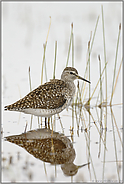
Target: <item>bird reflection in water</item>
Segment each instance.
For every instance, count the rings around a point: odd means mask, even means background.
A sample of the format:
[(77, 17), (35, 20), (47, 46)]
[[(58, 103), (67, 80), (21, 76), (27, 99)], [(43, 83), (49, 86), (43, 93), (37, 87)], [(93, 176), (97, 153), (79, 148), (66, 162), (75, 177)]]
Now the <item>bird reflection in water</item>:
[(55, 165), (57, 164), (61, 164), (61, 168), (63, 172), (66, 176), (74, 176), (78, 171), (78, 169), (84, 166), (89, 164), (89, 163), (79, 166), (75, 165), (73, 162), (76, 156), (75, 151), (71, 142), (64, 134), (61, 134), (57, 132), (53, 131), (49, 129), (44, 128), (42, 129), (38, 129), (30, 131), (26, 132), (28, 133), (23, 133), (19, 135), (17, 135), (5, 137), (6, 140), (13, 143), (17, 144), (17, 145), (22, 147), (36, 158), (37, 158), (45, 162), (47, 162)]

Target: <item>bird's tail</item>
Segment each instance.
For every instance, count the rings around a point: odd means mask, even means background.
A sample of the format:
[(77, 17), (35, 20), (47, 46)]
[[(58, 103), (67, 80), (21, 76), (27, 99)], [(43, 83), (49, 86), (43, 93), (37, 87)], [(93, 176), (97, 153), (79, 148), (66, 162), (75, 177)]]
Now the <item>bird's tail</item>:
[(5, 110), (11, 110), (12, 109), (12, 105), (7, 105), (9, 106), (5, 106), (4, 109)]
[(18, 109), (15, 105), (15, 103), (4, 107), (4, 110), (14, 111)]

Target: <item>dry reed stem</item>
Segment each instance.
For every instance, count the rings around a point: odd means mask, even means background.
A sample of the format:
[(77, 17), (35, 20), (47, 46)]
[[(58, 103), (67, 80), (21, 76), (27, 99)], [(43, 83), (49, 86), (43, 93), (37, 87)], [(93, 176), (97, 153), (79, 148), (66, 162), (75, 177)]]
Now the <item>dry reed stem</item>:
[[(29, 67), (29, 81), (30, 93), (32, 90), (31, 83), (31, 79), (30, 66)], [(32, 114), (31, 117), (30, 130), (32, 128), (32, 124), (33, 116)]]
[(117, 42), (116, 53), (115, 60), (114, 73), (113, 79), (112, 90), (112, 94), (111, 92), (112, 96), (111, 94), (110, 106), (112, 104), (113, 94), (114, 86), (115, 78), (116, 68), (117, 60), (118, 50), (120, 37), (121, 27), (121, 23), (119, 26), (119, 30)]
[(56, 63), (57, 50), (57, 40), (55, 43), (55, 53), (54, 66), (53, 79), (55, 79), (55, 75)]
[(41, 85), (43, 82), (43, 71), (45, 60), (45, 55), (46, 47), (48, 39), (50, 29), (51, 23), (51, 18), (50, 16), (50, 21), (47, 35), (45, 44), (43, 44), (44, 49), (43, 60), (42, 64), (41, 77)]
[(72, 42), (73, 30), (73, 22), (71, 25), (71, 33), (69, 45), (68, 53), (67, 58), (66, 66), (67, 68), (68, 64), (70, 53), (71, 46)]
[(48, 183), (48, 177), (46, 167), (45, 162), (43, 162), (45, 173), (47, 181)]
[[(84, 135), (85, 135), (86, 143), (87, 144), (87, 149), (88, 149), (89, 157), (91, 162), (91, 166), (92, 166), (93, 171), (95, 179), (97, 182), (96, 174), (92, 159), (90, 152), (89, 144), (88, 144), (88, 132), (86, 131)], [(85, 121), (82, 120), (82, 122), (84, 122), (84, 125), (85, 125), (85, 129), (88, 129), (86, 127)], [(91, 178), (91, 172), (90, 169), (89, 169), (90, 178)], [(89, 167), (88, 167), (89, 168)]]
[(111, 113), (112, 124), (113, 132), (114, 143), (115, 151), (116, 163), (117, 171), (119, 182), (120, 182), (119, 168), (118, 161), (117, 153), (116, 142), (114, 129), (113, 116), (113, 112), (111, 107), (110, 105)]
[[(116, 79), (114, 87), (112, 92), (111, 99), (112, 99), (115, 91), (118, 79), (120, 71), (122, 65), (123, 59), (122, 60), (120, 64), (119, 68)], [(113, 106), (111, 104), (112, 100), (110, 102), (110, 106)]]
[[(116, 120), (113, 112), (113, 113), (112, 108), (111, 108), (111, 112), (114, 120), (115, 126), (117, 130), (117, 131), (120, 141), (123, 148), (123, 142), (122, 143), (121, 136), (120, 136), (119, 129), (118, 129), (117, 123), (116, 123)], [(110, 106), (111, 107), (111, 106)]]
[[(92, 94), (89, 100), (87, 101), (91, 100), (97, 88), (100, 81), (100, 79), (99, 79)], [(104, 67), (102, 72), (101, 75), (102, 76), (107, 64), (109, 63), (107, 62)], [(88, 101), (87, 103), (84, 105), (87, 105)]]

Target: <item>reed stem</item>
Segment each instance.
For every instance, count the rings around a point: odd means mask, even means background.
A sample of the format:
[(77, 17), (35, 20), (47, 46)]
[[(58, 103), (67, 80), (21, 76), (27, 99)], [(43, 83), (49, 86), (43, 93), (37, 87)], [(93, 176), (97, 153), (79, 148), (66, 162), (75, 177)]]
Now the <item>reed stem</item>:
[(117, 60), (118, 50), (120, 37), (121, 27), (121, 23), (119, 26), (119, 30), (117, 42), (116, 53), (115, 60), (114, 73), (113, 79), (112, 90), (112, 94), (111, 92), (112, 96), (111, 94), (110, 106), (111, 106), (113, 97), (114, 92), (113, 94), (115, 80), (116, 68)]
[(57, 40), (55, 43), (55, 53), (54, 66), (53, 79), (55, 79), (55, 73), (56, 65), (56, 61), (57, 49)]

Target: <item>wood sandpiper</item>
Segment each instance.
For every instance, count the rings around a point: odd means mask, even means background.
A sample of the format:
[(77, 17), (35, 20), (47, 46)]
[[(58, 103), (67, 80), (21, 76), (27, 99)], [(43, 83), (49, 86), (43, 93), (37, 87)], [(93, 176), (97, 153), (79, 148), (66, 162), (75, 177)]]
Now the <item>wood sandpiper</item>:
[(37, 88), (32, 91), (24, 97), (16, 102), (10, 105), (4, 107), (6, 111), (7, 110), (12, 111), (17, 111), (21, 112), (38, 116), (44, 117), (46, 118), (59, 113), (69, 106), (71, 103), (75, 94), (76, 86), (75, 88), (74, 81), (76, 79), (80, 79), (90, 83), (89, 81), (79, 76), (77, 71), (75, 68), (71, 67), (67, 67), (63, 70), (60, 81), (59, 79), (53, 79), (49, 81), (51, 82), (46, 82), (45, 84), (41, 85)]

